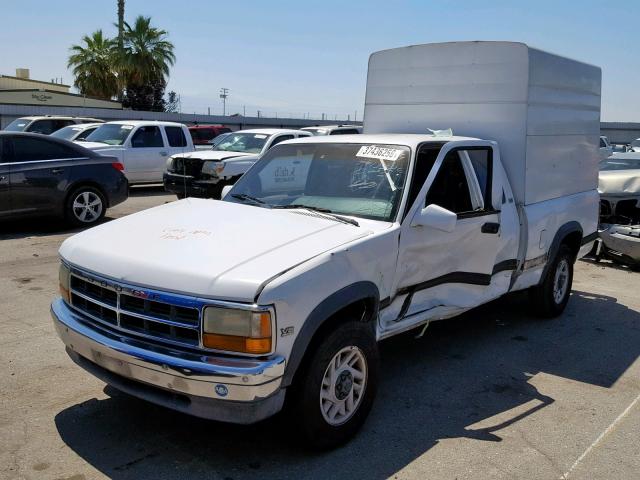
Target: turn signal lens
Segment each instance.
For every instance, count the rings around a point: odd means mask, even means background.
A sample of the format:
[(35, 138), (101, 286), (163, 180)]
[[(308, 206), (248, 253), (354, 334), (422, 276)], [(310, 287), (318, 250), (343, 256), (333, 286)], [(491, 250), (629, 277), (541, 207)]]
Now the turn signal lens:
[(70, 271), (68, 267), (63, 263), (61, 263), (59, 269), (59, 288), (61, 297), (68, 303), (70, 303), (69, 282), (70, 284)]
[(203, 337), (203, 345), (208, 348), (220, 350), (254, 354), (267, 354), (271, 352), (272, 346), (272, 328), (270, 312), (259, 312), (238, 309), (215, 307), (205, 307), (204, 314)]

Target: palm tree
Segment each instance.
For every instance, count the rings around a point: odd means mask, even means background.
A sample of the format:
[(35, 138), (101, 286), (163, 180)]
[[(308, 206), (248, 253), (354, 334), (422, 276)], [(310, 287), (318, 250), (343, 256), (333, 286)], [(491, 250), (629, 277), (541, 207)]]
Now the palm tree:
[(123, 49), (124, 37), (124, 20), (125, 0), (117, 0), (117, 7), (118, 25), (117, 23), (118, 31), (118, 45), (119, 49)]
[(138, 16), (132, 26), (125, 21), (124, 44), (118, 59), (119, 70), (124, 72), (127, 88), (144, 85), (152, 82), (165, 81), (169, 74), (169, 68), (175, 64), (174, 45), (166, 39), (167, 31), (151, 26), (151, 17)]
[(82, 39), (83, 45), (73, 45), (70, 49), (71, 53), (69, 57), (67, 66), (71, 68), (75, 77), (74, 84), (82, 94), (106, 99), (110, 99), (118, 93), (117, 77), (113, 69), (115, 48), (114, 50), (114, 41), (104, 36), (102, 30), (97, 30), (89, 36), (85, 35)]
[[(117, 8), (118, 24), (117, 22), (118, 35), (117, 39), (118, 55), (121, 56), (124, 44), (124, 22), (125, 0), (117, 0)], [(124, 82), (124, 77), (120, 71), (118, 74), (118, 91), (117, 96), (119, 101), (122, 102), (125, 87)]]

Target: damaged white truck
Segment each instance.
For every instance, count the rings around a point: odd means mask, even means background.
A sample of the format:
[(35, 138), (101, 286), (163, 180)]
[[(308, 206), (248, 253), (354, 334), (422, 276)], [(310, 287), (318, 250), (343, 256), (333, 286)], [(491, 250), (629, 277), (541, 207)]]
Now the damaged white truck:
[[(529, 289), (537, 311), (544, 316), (559, 316), (569, 300), (574, 261), (589, 251), (596, 236), (598, 213), (598, 153), (601, 69), (510, 42), (463, 42), (414, 46), (373, 53), (369, 63), (363, 135), (306, 138), (287, 141), (269, 150), (227, 193), (223, 200), (185, 199), (115, 220), (71, 237), (61, 245), (60, 292), (51, 309), (56, 329), (72, 359), (87, 371), (119, 389), (152, 402), (199, 417), (243, 424), (259, 421), (280, 411), (285, 403), (305, 440), (316, 447), (331, 447), (347, 440), (360, 428), (371, 409), (379, 378), (378, 340), (456, 315), (513, 291)], [(426, 133), (428, 128), (451, 128), (458, 136)]]

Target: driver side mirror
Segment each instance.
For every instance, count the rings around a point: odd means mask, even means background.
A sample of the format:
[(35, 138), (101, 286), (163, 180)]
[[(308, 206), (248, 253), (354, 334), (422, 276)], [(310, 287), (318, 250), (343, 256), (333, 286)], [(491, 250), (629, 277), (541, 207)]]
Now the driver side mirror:
[(221, 200), (225, 198), (225, 197), (233, 187), (233, 185), (226, 185), (222, 188), (220, 200), (221, 198)]
[(435, 204), (431, 204), (416, 213), (411, 224), (412, 227), (421, 226), (429, 227), (446, 232), (452, 232), (455, 228), (457, 221), (457, 214)]

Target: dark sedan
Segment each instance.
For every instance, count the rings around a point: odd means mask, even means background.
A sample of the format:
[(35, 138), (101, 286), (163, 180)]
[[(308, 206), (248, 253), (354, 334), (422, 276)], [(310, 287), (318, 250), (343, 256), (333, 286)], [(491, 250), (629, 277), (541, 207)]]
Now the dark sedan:
[(90, 150), (68, 141), (31, 133), (0, 132), (0, 219), (26, 218), (32, 216), (52, 215), (62, 217), (75, 226), (89, 226), (101, 220), (107, 209), (128, 199), (128, 183), (122, 171), (124, 166), (114, 157), (102, 156)]

